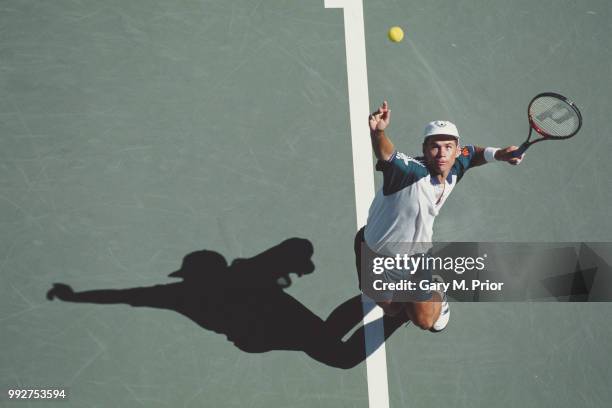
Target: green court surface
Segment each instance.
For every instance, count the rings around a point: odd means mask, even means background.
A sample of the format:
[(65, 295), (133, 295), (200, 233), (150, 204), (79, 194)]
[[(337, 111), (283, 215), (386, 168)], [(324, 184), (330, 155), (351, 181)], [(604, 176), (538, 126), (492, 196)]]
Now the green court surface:
[[(368, 378), (360, 334), (360, 309), (353, 251), (356, 217), (343, 11), (324, 7), (324, 0), (288, 1), (4, 0), (0, 2), (0, 277), (0, 406), (153, 407), (368, 407)], [(363, 2), (370, 108), (387, 98), (394, 113), (388, 133), (401, 152), (418, 155), (423, 125), (434, 119), (454, 120), (465, 143), (487, 146), (519, 145), (527, 135), (526, 103), (537, 93), (551, 90), (570, 96), (581, 107), (585, 126), (571, 141), (538, 143), (517, 168), (495, 163), (468, 172), (436, 220), (434, 239), (441, 241), (539, 242), (612, 241), (611, 194), (612, 3), (604, 0), (378, 1)], [(411, 326), (397, 328), (386, 341), (389, 407), (603, 407), (612, 404), (610, 303), (453, 303), (450, 326), (436, 335)], [(69, 285), (76, 291), (146, 288), (100, 294), (95, 303), (48, 301), (45, 295), (55, 282)], [(62, 402), (9, 401), (8, 388), (65, 388), (69, 398)], [(185, 255), (203, 250), (184, 264), (197, 277), (187, 283), (167, 275), (180, 269)], [(385, 38), (389, 26), (403, 26), (405, 41), (394, 45)], [(327, 341), (327, 329), (348, 332), (346, 343)]]

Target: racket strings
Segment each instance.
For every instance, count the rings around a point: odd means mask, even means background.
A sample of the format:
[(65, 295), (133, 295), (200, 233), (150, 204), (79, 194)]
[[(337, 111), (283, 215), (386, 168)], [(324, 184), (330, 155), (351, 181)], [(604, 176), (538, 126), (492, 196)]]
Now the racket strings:
[(534, 100), (529, 107), (529, 114), (531, 121), (537, 128), (536, 130), (544, 132), (546, 135), (554, 137), (566, 137), (574, 134), (580, 126), (580, 119), (577, 112), (566, 102), (560, 99), (550, 96), (543, 96)]

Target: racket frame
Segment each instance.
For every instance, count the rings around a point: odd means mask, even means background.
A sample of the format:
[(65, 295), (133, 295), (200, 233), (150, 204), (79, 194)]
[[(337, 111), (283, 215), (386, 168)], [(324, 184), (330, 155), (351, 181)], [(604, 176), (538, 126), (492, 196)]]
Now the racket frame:
[[(580, 111), (576, 105), (569, 99), (557, 93), (551, 92), (545, 92), (539, 94), (532, 98), (532, 99), (528, 105), (527, 111), (529, 124), (529, 133), (526, 141), (520, 145), (519, 149), (511, 153), (513, 157), (519, 157), (533, 144), (546, 140), (561, 140), (570, 138), (577, 134), (582, 126), (582, 116)], [(537, 99), (546, 96), (555, 98), (564, 102), (576, 113), (578, 120), (578, 125), (574, 132), (569, 135), (563, 136), (554, 136), (549, 134), (544, 131), (534, 123), (533, 118), (530, 112), (533, 102)], [(543, 137), (530, 142), (533, 129), (534, 130)]]

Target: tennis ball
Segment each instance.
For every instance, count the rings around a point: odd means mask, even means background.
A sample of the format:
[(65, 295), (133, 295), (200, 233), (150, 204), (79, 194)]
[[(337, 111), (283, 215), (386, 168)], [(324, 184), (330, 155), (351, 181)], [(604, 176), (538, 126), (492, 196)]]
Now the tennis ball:
[(389, 29), (388, 34), (388, 38), (393, 42), (399, 43), (403, 40), (404, 34), (403, 30), (398, 26), (394, 26)]

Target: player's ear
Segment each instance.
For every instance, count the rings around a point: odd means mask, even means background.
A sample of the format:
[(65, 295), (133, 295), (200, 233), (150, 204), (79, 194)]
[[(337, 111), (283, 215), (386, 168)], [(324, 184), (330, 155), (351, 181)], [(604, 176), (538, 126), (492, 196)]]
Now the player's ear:
[(456, 156), (455, 158), (458, 158), (460, 156), (461, 152), (461, 147), (459, 143), (457, 141)]

